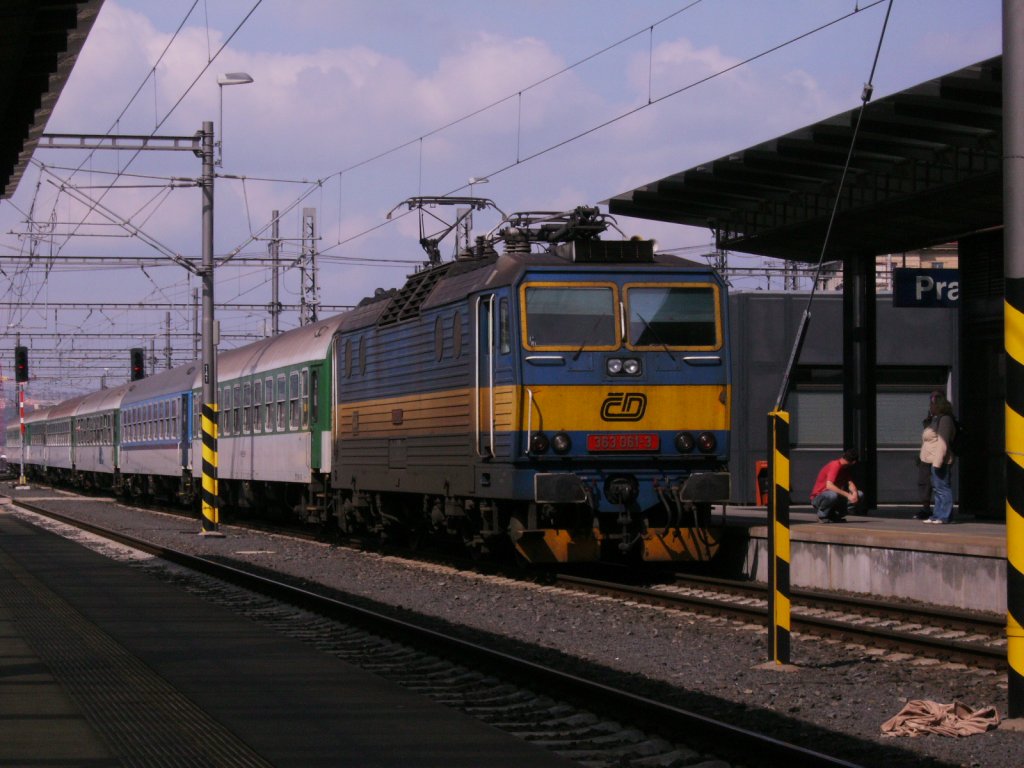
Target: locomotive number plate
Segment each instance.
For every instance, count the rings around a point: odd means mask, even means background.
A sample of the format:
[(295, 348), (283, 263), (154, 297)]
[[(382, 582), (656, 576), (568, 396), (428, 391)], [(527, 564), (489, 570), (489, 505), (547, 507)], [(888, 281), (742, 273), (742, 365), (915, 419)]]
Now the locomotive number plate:
[(660, 444), (659, 434), (654, 433), (612, 433), (608, 434), (592, 434), (587, 436), (587, 449), (591, 452), (647, 452), (658, 451)]

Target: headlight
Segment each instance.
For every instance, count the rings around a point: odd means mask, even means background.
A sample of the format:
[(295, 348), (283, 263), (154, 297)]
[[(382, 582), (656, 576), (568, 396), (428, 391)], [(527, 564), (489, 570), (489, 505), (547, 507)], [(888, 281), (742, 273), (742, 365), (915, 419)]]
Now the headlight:
[(572, 445), (569, 435), (563, 432), (559, 432), (554, 435), (551, 442), (553, 450), (557, 453), (562, 454), (568, 453), (571, 449)]
[(541, 454), (546, 453), (549, 447), (549, 441), (546, 435), (538, 432), (532, 436), (530, 444), (530, 449), (532, 453)]
[(714, 434), (710, 432), (703, 432), (698, 437), (697, 441), (700, 451), (704, 453), (711, 453), (715, 451), (717, 444)]
[(639, 359), (627, 359), (623, 361), (623, 370), (627, 375), (634, 376), (639, 375), (641, 367)]
[(616, 358), (609, 358), (606, 367), (608, 373), (611, 375), (617, 375), (621, 373), (623, 368), (623, 360)]
[(693, 437), (690, 433), (684, 432), (678, 434), (675, 439), (675, 443), (677, 450), (681, 453), (689, 453), (693, 451), (695, 446), (695, 442)]

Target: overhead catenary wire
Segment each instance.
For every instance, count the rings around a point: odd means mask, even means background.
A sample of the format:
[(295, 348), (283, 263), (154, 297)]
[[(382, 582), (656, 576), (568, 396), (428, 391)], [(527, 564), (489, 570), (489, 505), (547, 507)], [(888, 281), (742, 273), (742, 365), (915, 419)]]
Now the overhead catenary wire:
[(888, 4), (880, 32), (868, 80), (862, 90), (861, 103), (851, 136), (846, 156), (819, 254), (814, 277), (801, 320), (775, 403), (774, 411), (783, 411), (788, 395), (792, 373), (798, 360), (811, 317), (811, 307), (817, 288), (846, 179), (852, 159), (864, 112), (873, 93), (873, 82), (892, 7), (893, 0), (888, 0)]

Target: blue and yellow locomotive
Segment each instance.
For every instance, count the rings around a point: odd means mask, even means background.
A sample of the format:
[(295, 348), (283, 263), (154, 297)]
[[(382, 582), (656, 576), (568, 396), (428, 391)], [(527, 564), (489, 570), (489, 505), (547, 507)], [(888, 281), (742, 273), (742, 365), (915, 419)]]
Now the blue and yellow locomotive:
[(710, 268), (654, 252), (651, 240), (599, 240), (610, 221), (595, 208), (580, 208), (568, 214), (528, 213), (506, 217), (500, 228), (453, 261), (442, 263), (436, 256), (402, 288), (365, 301), (342, 321), (337, 345), (332, 484), (337, 516), (342, 528), (450, 533), (483, 550), (507, 539), (530, 562), (571, 562), (630, 558), (648, 561), (708, 560), (718, 547), (709, 523), (711, 505), (729, 499), (730, 362), (727, 343), (725, 286)]

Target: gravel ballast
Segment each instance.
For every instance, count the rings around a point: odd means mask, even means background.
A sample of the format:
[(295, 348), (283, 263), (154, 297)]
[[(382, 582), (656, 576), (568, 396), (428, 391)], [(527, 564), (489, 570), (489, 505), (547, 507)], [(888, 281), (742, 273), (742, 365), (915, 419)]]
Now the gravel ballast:
[[(354, 599), (384, 604), (406, 619), (412, 612), (441, 627), (464, 627), (467, 638), (680, 707), (866, 765), (1015, 767), (1024, 765), (1024, 733), (1003, 728), (961, 739), (932, 735), (915, 738), (882, 737), (879, 726), (911, 700), (959, 701), (973, 708), (991, 704), (1005, 717), (1007, 692), (1006, 675), (794, 633), (792, 640), (793, 671), (767, 666), (767, 627), (642, 605), (504, 578), (459, 571), (452, 568), (221, 525), (222, 538), (198, 536), (199, 521), (131, 508), (105, 500), (62, 500), (59, 512), (194, 555), (245, 562), (337, 591)], [(5, 491), (6, 495), (32, 502), (64, 496), (48, 490)]]

